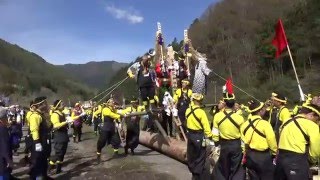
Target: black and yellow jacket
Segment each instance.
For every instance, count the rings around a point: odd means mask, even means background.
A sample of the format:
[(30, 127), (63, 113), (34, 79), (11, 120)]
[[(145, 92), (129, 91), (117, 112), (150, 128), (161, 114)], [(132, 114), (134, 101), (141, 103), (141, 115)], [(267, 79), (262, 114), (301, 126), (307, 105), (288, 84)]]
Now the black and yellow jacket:
[(108, 106), (107, 106), (102, 109), (102, 113), (103, 127), (101, 129), (104, 131), (114, 131), (115, 129), (115, 122), (120, 122), (120, 119), (121, 115), (117, 113), (118, 112), (114, 109)]
[(241, 133), (241, 138), (243, 142), (249, 146), (249, 148), (258, 151), (265, 151), (269, 149), (273, 155), (276, 155), (277, 149), (277, 144), (275, 136), (275, 134), (271, 125), (267, 120), (263, 120), (260, 115), (251, 115), (249, 119), (242, 124), (240, 129)]
[(220, 139), (229, 140), (240, 139), (241, 136), (240, 131), (240, 127), (244, 122), (244, 118), (241, 116), (237, 114), (231, 109), (226, 108), (226, 109), (215, 114), (213, 121), (213, 128), (212, 132), (213, 132), (214, 141), (219, 141)]
[(212, 138), (213, 135), (211, 131), (209, 122), (206, 114), (204, 110), (202, 109), (197, 105), (191, 105), (186, 111), (187, 126), (188, 130), (197, 131), (202, 131), (207, 138)]
[(320, 157), (320, 139), (319, 126), (314, 122), (310, 120), (306, 119), (306, 117), (302, 114), (300, 114), (285, 122), (282, 126), (280, 132), (279, 149), (281, 150), (285, 150), (293, 152), (300, 154), (303, 154), (307, 152), (306, 147), (309, 147), (309, 154), (311, 158), (311, 160), (315, 161), (316, 159)]
[(64, 113), (58, 110), (54, 110), (51, 115), (50, 119), (52, 124), (53, 124), (54, 134), (55, 143), (56, 142), (67, 142), (69, 141), (68, 134), (68, 125), (66, 121), (66, 117)]

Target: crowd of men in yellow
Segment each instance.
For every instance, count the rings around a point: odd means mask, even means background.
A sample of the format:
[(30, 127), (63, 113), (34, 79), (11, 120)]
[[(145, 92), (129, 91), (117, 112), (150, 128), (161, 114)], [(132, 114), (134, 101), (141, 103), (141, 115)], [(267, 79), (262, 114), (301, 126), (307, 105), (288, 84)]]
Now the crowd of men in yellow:
[[(186, 110), (188, 137), (188, 146), (187, 153), (189, 169), (193, 175), (193, 179), (216, 179), (220, 180), (229, 179), (245, 179), (247, 174), (250, 179), (261, 179), (266, 180), (275, 179), (306, 180), (310, 178), (309, 170), (310, 164), (316, 164), (320, 158), (320, 133), (319, 129), (320, 121), (320, 109), (317, 102), (314, 102), (310, 96), (307, 101), (300, 106), (296, 106), (292, 112), (286, 107), (287, 99), (278, 93), (272, 93), (271, 99), (264, 103), (254, 100), (250, 101), (247, 106), (243, 106), (239, 109), (235, 109), (236, 100), (234, 94), (225, 93), (213, 117), (213, 124), (210, 126), (207, 116), (204, 110), (200, 108), (203, 97), (201, 94), (191, 94), (193, 104)], [(206, 144), (204, 143), (206, 138), (212, 140), (216, 147), (220, 149), (220, 155), (211, 174), (206, 164)], [(247, 116), (243, 115), (243, 111), (246, 111)]]

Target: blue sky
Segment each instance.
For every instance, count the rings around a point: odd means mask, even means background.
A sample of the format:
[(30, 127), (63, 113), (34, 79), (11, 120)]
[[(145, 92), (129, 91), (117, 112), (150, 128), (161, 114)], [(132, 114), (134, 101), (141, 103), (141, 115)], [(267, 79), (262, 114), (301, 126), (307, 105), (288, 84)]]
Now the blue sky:
[(49, 62), (55, 64), (78, 63), (84, 63), (90, 61), (115, 60), (123, 62), (130, 62), (140, 55), (146, 52), (149, 48), (154, 46), (154, 38), (157, 26), (156, 23), (161, 21), (164, 36), (166, 43), (173, 40), (174, 36), (181, 40), (183, 37), (183, 30), (189, 27), (193, 20), (202, 15), (208, 6), (217, 0), (163, 0), (159, 1), (153, 0), (0, 0), (0, 38), (20, 46), (30, 51), (37, 53)]

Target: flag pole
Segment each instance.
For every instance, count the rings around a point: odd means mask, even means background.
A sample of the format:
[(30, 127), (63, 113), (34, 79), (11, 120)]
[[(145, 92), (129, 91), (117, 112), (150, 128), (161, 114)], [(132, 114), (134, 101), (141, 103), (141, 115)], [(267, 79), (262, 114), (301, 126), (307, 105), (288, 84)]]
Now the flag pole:
[(288, 41), (287, 40), (286, 34), (281, 20), (280, 18), (279, 20), (281, 28), (283, 34), (285, 39), (286, 45), (290, 58), (291, 62), (295, 75), (299, 91), (300, 96), (300, 100), (303, 101), (305, 101), (305, 97), (301, 87), (299, 79), (297, 73), (294, 62), (292, 56)]
[(300, 95), (300, 99), (301, 101), (305, 101), (305, 99), (300, 83), (296, 70), (294, 62), (292, 56), (290, 48), (288, 43), (287, 42), (287, 47), (291, 62), (291, 64), (292, 64), (296, 79)]

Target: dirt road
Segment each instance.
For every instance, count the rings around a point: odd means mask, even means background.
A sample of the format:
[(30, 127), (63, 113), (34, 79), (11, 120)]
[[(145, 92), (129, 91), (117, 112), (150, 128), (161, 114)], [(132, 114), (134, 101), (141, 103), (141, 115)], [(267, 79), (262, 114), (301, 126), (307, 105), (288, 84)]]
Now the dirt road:
[[(91, 128), (84, 127), (83, 141), (79, 143), (70, 142), (66, 156), (63, 169), (63, 173), (53, 176), (52, 177), (58, 180), (73, 179), (80, 179), (97, 180), (101, 179), (120, 180), (126, 179), (135, 180), (186, 180), (191, 179), (191, 175), (188, 170), (187, 166), (177, 161), (167, 157), (157, 152), (142, 146), (138, 147), (134, 156), (131, 155), (125, 156), (122, 148), (120, 151), (121, 156), (118, 158), (112, 158), (112, 151), (110, 147), (104, 149), (102, 153), (102, 160), (101, 164), (97, 164), (96, 159), (96, 145), (97, 137), (92, 132)], [(23, 156), (22, 152), (20, 155), (14, 157), (15, 167), (13, 174), (16, 177), (23, 179), (28, 179), (27, 173), (28, 168), (21, 165), (20, 161)], [(23, 147), (19, 149), (22, 151)]]

